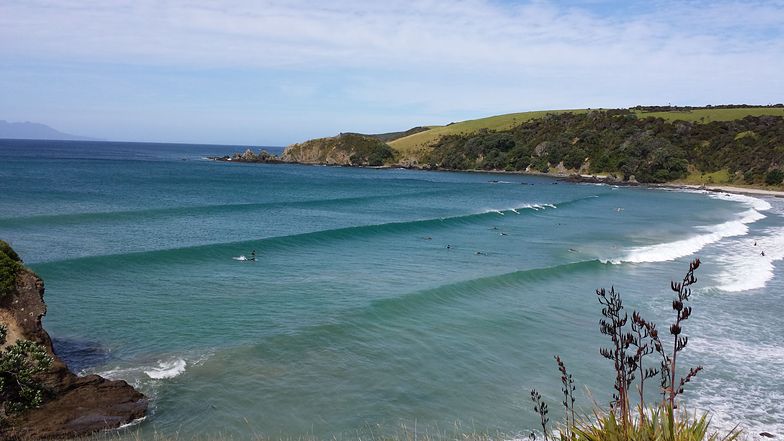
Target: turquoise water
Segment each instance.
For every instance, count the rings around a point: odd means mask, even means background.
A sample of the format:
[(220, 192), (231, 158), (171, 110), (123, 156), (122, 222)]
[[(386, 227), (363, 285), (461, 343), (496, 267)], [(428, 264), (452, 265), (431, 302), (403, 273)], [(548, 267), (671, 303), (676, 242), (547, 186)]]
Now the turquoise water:
[[(686, 392), (690, 407), (715, 411), (715, 423), (725, 426), (741, 421), (750, 431), (784, 433), (784, 388), (783, 307), (784, 201), (718, 194), (570, 184), (533, 176), (211, 162), (203, 158), (241, 149), (229, 146), (0, 140), (0, 234), (46, 282), (47, 328), (59, 352), (74, 370), (124, 379), (152, 397), (151, 415), (134, 430), (184, 436), (207, 435), (342, 438), (397, 431), (404, 425), (425, 432), (437, 430), (491, 431), (524, 436), (539, 425), (528, 394), (535, 386), (550, 403), (553, 421), (559, 416), (560, 382), (552, 355), (561, 354), (579, 385), (588, 386), (597, 402), (609, 401), (612, 367), (598, 355), (598, 347), (606, 343), (598, 331), (599, 308), (594, 289), (613, 285), (622, 291), (628, 308), (636, 308), (665, 330), (671, 320), (669, 280), (681, 278), (691, 258), (701, 257), (684, 366), (702, 364), (705, 369)], [(257, 262), (237, 260), (257, 251)], [(590, 403), (578, 387), (579, 403)]]

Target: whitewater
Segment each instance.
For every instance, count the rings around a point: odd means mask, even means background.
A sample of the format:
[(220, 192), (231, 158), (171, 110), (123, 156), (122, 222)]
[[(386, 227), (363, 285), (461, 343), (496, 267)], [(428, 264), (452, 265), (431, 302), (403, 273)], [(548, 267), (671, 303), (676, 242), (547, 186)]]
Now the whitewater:
[[(0, 239), (7, 240), (45, 281), (48, 313), (43, 324), (55, 340), (55, 348), (73, 370), (125, 380), (151, 397), (151, 413), (122, 435), (230, 436), (237, 437), (344, 439), (393, 433), (415, 424), (422, 434), (450, 426), (523, 438), (539, 425), (528, 398), (531, 387), (540, 391), (557, 419), (561, 390), (553, 355), (561, 355), (582, 391), (588, 388), (599, 404), (610, 400), (613, 368), (597, 352), (607, 342), (598, 331), (599, 308), (594, 290), (613, 286), (623, 294), (625, 304), (666, 329), (672, 320), (670, 281), (682, 278), (691, 259), (700, 258), (683, 366), (704, 365), (704, 371), (688, 386), (685, 398), (690, 409), (714, 412), (714, 423), (727, 429), (740, 422), (752, 439), (762, 430), (784, 436), (784, 384), (781, 380), (784, 274), (784, 200), (722, 193), (571, 184), (544, 177), (466, 173), (226, 163), (204, 160), (240, 149), (228, 146), (1, 140), (0, 153)], [(591, 398), (578, 393), (578, 405), (590, 411)]]

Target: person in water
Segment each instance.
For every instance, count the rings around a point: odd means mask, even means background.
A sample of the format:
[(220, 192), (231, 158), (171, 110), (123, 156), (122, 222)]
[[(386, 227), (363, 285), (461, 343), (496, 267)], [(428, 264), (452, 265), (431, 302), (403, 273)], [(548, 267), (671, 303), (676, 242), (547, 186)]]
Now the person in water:
[(256, 250), (254, 250), (256, 249), (252, 250), (251, 255), (251, 259), (249, 260), (253, 261), (256, 261)]

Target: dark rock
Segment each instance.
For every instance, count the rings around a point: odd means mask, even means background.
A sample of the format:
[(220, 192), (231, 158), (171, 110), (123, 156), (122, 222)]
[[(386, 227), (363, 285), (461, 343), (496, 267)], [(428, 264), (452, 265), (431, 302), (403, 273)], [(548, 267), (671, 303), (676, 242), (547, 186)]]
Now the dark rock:
[(769, 438), (773, 438), (776, 436), (768, 432), (761, 432), (759, 435), (763, 437)]
[(53, 359), (52, 367), (40, 376), (44, 397), (42, 406), (28, 410), (10, 419), (9, 425), (0, 429), (0, 439), (40, 439), (82, 436), (96, 432), (120, 427), (144, 416), (148, 405), (146, 397), (122, 380), (109, 380), (96, 375), (79, 377), (70, 371), (62, 360), (54, 354), (51, 338), (42, 327), (41, 320), (47, 310), (43, 300), (44, 282), (28, 269), (21, 269), (17, 275), (15, 291), (3, 298), (0, 304), (0, 317), (9, 330), (8, 343), (20, 339), (26, 339), (41, 344)]

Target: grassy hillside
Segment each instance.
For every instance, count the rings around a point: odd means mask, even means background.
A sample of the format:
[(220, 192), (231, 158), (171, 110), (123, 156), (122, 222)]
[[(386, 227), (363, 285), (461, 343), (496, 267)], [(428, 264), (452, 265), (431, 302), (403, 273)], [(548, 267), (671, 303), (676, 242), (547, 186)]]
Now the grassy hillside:
[(619, 179), (646, 182), (667, 182), (684, 179), (703, 182), (780, 186), (784, 180), (784, 117), (770, 115), (752, 116), (726, 121), (685, 121), (679, 118), (672, 120), (651, 117), (641, 118), (626, 108), (616, 110), (553, 114), (533, 119), (506, 130), (491, 131), (479, 130), (472, 133), (446, 135), (431, 144), (426, 152), (420, 153), (419, 162), (433, 168), (460, 170), (476, 169), (517, 171), (530, 170), (549, 172), (553, 169), (559, 173), (571, 172), (615, 174)]
[[(575, 109), (571, 110), (550, 110), (515, 113), (500, 115), (454, 123), (444, 126), (430, 126), (430, 130), (399, 138), (387, 143), (403, 155), (409, 155), (423, 151), (427, 151), (440, 137), (448, 135), (467, 135), (483, 129), (500, 131), (509, 129), (524, 122), (541, 117), (548, 114), (559, 114), (571, 112), (577, 114), (586, 113), (588, 109)], [(784, 116), (784, 108), (778, 107), (743, 107), (741, 108), (703, 108), (683, 110), (648, 112), (635, 109), (631, 110), (640, 118), (653, 117), (671, 121), (680, 120), (701, 123), (707, 123), (717, 121), (728, 121), (741, 119), (747, 116), (760, 116), (765, 115)]]
[(513, 113), (454, 123), (444, 126), (430, 126), (430, 130), (403, 137), (389, 142), (392, 147), (403, 154), (409, 154), (430, 146), (442, 136), (451, 135), (460, 135), (473, 133), (482, 129), (495, 130), (505, 130), (532, 119), (541, 117), (549, 113), (557, 114), (566, 112), (585, 113), (586, 109), (576, 109), (574, 110), (554, 110)]

